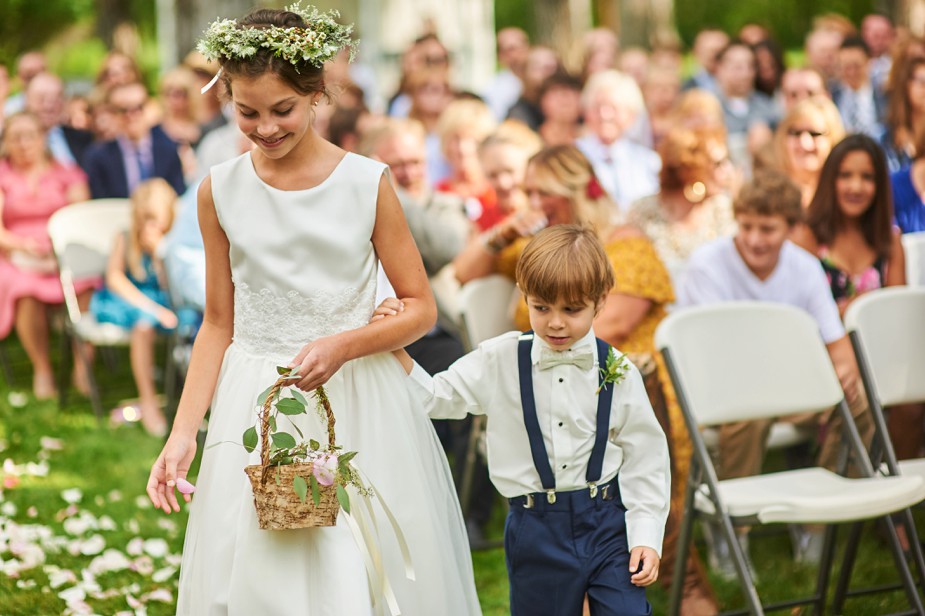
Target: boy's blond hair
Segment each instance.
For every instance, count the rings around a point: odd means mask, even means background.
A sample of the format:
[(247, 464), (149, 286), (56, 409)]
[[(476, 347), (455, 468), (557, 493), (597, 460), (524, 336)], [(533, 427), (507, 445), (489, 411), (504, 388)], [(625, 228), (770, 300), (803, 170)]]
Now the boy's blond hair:
[(533, 297), (545, 303), (554, 303), (560, 300), (570, 304), (580, 304), (590, 300), (596, 304), (612, 290), (615, 282), (613, 269), (600, 241), (592, 230), (578, 225), (562, 224), (543, 229), (529, 242), (518, 261), (515, 274), (517, 284), (525, 296)]

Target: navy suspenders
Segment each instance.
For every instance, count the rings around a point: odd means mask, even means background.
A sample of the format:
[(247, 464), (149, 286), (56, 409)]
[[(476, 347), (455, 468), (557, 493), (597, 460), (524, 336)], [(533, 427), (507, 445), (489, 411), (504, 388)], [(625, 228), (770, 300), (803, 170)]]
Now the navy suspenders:
[[(541, 483), (550, 503), (555, 503), (555, 477), (550, 464), (538, 418), (533, 387), (531, 352), (533, 340), (533, 332), (528, 332), (520, 338), (518, 345), (518, 367), (522, 409), (534, 465), (540, 477)], [(604, 456), (609, 430), (610, 415), (614, 386), (601, 388), (598, 398), (595, 439), (586, 473), (586, 478), (593, 498), (597, 492), (597, 483), (601, 477)], [(601, 371), (600, 382), (602, 386), (610, 345), (596, 338), (599, 364)]]

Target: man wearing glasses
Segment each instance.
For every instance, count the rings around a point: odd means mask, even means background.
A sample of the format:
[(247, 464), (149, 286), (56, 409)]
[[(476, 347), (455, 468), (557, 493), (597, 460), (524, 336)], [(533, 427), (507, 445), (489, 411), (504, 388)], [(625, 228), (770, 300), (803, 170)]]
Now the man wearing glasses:
[(96, 145), (87, 153), (85, 165), (93, 198), (128, 198), (136, 186), (143, 181), (155, 177), (164, 178), (180, 194), (184, 193), (185, 185), (181, 164), (176, 145), (159, 127), (153, 125), (147, 113), (148, 94), (142, 83), (132, 83), (113, 87), (108, 94), (106, 101), (118, 116), (119, 131), (116, 138)]

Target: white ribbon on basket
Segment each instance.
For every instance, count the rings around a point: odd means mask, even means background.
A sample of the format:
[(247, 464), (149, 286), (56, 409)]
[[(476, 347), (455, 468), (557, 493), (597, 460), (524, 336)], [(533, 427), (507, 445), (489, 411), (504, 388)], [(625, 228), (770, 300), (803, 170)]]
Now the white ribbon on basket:
[[(392, 585), (383, 567), (381, 553), (377, 540), (378, 528), (369, 496), (353, 489), (351, 496), (351, 503), (359, 502), (362, 508), (351, 507), (356, 514), (343, 511), (344, 517), (358, 547), (367, 569), (369, 592), (374, 605), (379, 594), (385, 598), (392, 616), (400, 616), (401, 612)], [(415, 580), (415, 574), (408, 545), (396, 519), (382, 497), (368, 478), (356, 466), (351, 464), (371, 491), (376, 494), (382, 509), (398, 542), (403, 559), (406, 579)], [(366, 515), (370, 519), (367, 524)], [(358, 497), (355, 501), (354, 496)]]

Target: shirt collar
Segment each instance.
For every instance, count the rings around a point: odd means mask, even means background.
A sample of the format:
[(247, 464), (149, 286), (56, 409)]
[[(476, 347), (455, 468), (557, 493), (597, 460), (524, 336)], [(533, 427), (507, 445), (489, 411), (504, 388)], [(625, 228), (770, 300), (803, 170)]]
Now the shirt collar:
[[(571, 346), (569, 350), (584, 350), (589, 346), (594, 359), (595, 367), (598, 363), (596, 337), (592, 326), (587, 334)], [(538, 335), (534, 333), (533, 338), (533, 343), (531, 349), (531, 362), (534, 366), (539, 362), (544, 349), (550, 349), (549, 345)]]

